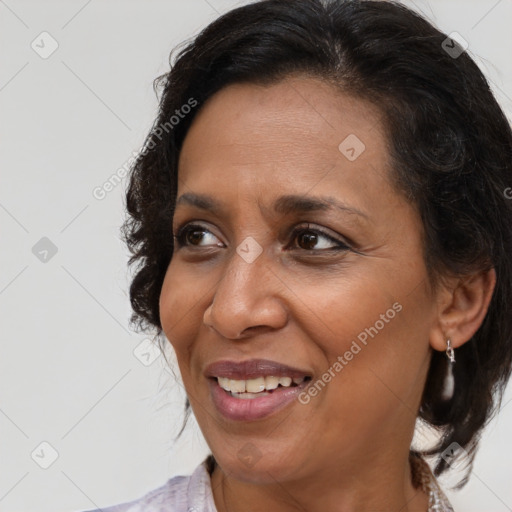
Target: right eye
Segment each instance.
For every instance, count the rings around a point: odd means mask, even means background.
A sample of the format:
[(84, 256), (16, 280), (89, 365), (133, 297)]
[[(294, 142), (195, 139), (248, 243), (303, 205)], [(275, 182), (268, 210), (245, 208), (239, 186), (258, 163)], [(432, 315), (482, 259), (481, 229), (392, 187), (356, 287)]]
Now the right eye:
[(180, 247), (189, 246), (199, 246), (197, 247), (212, 245), (219, 247), (223, 246), (222, 242), (201, 244), (202, 241), (209, 238), (219, 240), (208, 229), (198, 224), (189, 224), (180, 228), (177, 234), (174, 238)]

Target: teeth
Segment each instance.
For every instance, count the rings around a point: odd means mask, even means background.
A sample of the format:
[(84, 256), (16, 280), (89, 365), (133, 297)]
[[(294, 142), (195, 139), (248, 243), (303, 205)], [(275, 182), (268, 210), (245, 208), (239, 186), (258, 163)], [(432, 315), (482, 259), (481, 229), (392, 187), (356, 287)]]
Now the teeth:
[(265, 378), (265, 388), (268, 390), (272, 390), (277, 388), (279, 384), (279, 378), (274, 376), (268, 376), (266, 377)]
[(219, 386), (225, 390), (230, 391), (230, 385), (229, 387), (230, 379), (222, 377), (219, 377), (217, 378)]
[(292, 379), (289, 377), (280, 377), (279, 380), (279, 384), (285, 387), (289, 387), (291, 385)]
[(246, 391), (246, 385), (249, 381), (241, 380), (229, 380), (229, 387), (232, 392), (242, 393)]
[(280, 385), (284, 387), (291, 387), (292, 382), (297, 385), (301, 384), (305, 379), (305, 377), (299, 377), (293, 378), (287, 377), (268, 376), (245, 380), (236, 380), (223, 377), (218, 377), (217, 379), (220, 387), (227, 391), (235, 393), (257, 394), (267, 390), (274, 390)]
[(231, 396), (242, 399), (249, 399), (258, 398), (265, 395), (266, 395), (270, 394), (266, 392), (260, 393), (241, 393), (239, 394), (230, 392)]
[[(261, 391), (265, 390), (265, 378), (263, 377), (258, 377), (260, 378), (250, 379), (246, 381), (238, 381), (239, 382), (245, 382), (245, 387), (247, 392), (253, 393), (257, 393)], [(232, 382), (236, 382), (236, 381), (232, 381)]]

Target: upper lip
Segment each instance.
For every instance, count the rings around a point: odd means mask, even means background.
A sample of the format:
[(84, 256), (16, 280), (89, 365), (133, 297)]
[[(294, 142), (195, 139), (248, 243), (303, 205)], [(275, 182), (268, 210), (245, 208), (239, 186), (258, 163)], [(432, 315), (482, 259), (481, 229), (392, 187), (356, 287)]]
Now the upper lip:
[(211, 364), (206, 367), (205, 374), (208, 377), (220, 377), (229, 378), (235, 380), (247, 380), (253, 378), (270, 376), (298, 378), (303, 377), (311, 377), (311, 372), (266, 359), (253, 359), (249, 360), (236, 362), (237, 361), (224, 360), (218, 361)]

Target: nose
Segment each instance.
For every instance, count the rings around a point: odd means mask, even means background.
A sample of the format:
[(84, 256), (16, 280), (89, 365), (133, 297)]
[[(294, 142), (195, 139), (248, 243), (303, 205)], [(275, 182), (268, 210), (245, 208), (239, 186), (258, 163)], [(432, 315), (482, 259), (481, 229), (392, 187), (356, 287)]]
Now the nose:
[(270, 267), (262, 253), (255, 261), (248, 263), (235, 252), (216, 287), (212, 302), (205, 311), (203, 317), (203, 322), (218, 333), (221, 337), (232, 339), (242, 339), (255, 334), (282, 328), (288, 320), (288, 313), (283, 298), (283, 293), (286, 288), (282, 281)]

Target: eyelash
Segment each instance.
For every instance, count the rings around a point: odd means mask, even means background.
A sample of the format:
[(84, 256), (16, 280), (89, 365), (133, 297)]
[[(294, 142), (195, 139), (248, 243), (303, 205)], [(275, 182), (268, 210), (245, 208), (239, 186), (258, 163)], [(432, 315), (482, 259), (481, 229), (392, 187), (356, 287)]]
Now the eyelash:
[[(308, 225), (295, 228), (291, 233), (291, 240), (294, 241), (298, 234), (305, 232), (316, 234), (329, 240), (338, 246), (327, 249), (301, 249), (309, 253), (320, 252), (345, 251), (352, 249), (347, 244), (339, 240), (338, 240), (319, 229), (311, 228)], [(199, 224), (186, 224), (179, 228), (177, 234), (173, 237), (179, 247), (193, 247), (195, 246), (186, 242), (186, 235), (193, 231), (199, 231), (211, 233), (207, 228)]]

